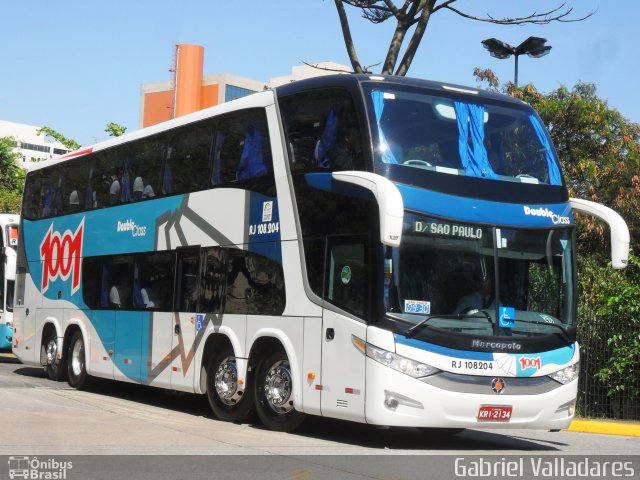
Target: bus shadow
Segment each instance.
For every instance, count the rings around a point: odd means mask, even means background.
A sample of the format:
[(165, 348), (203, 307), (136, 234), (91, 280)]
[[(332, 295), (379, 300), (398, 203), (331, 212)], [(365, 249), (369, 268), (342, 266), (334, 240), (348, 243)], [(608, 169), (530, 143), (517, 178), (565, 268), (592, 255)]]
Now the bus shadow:
[[(398, 428), (381, 428), (369, 425), (310, 416), (300, 429), (290, 435), (298, 436), (368, 448), (390, 450), (426, 450), (444, 453), (449, 450), (474, 452), (481, 451), (498, 451), (502, 453), (529, 452), (547, 452), (560, 451), (564, 443), (545, 440), (527, 438), (511, 435), (507, 429), (503, 432), (467, 429), (455, 435), (444, 435), (436, 429)], [(136, 402), (145, 405), (161, 408), (211, 420), (217, 420), (210, 408), (205, 395), (191, 394), (140, 385), (95, 378), (89, 392), (96, 394)], [(36, 367), (22, 367), (13, 372), (18, 375), (41, 378), (47, 377), (42, 368)], [(265, 430), (264, 425), (257, 423), (249, 423), (251, 428)]]
[(543, 441), (536, 439), (529, 439), (511, 435), (508, 430), (501, 432), (467, 429), (457, 434), (451, 435), (444, 434), (435, 429), (401, 428), (382, 428), (332, 419), (310, 418), (296, 434), (307, 437), (359, 446), (369, 448), (389, 450), (428, 450), (432, 451), (463, 450), (471, 452), (478, 451), (497, 451), (502, 453), (523, 451), (532, 452), (546, 452), (561, 451), (559, 447), (566, 444), (558, 442)]
[[(43, 368), (41, 367), (22, 367), (14, 370), (14, 374), (27, 377), (38, 378), (46, 378), (47, 376)], [(18, 363), (20, 362), (15, 362)]]

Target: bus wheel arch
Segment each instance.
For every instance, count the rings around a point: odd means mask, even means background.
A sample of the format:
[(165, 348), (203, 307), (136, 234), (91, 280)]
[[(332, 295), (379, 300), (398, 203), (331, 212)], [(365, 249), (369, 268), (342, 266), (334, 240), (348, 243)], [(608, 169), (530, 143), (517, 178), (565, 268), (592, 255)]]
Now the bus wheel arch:
[(64, 352), (65, 345), (64, 341), (60, 342), (57, 325), (49, 321), (43, 327), (41, 339), (41, 358), (45, 359), (44, 368), (48, 378), (54, 381), (64, 381), (66, 378), (66, 356)]
[(258, 339), (252, 348), (250, 358), (251, 368), (254, 372), (252, 389), (256, 411), (263, 424), (272, 431), (291, 432), (297, 429), (304, 422), (306, 415), (294, 408), (294, 399), (295, 378), (288, 355), (284, 346), (278, 339), (271, 337), (263, 337)]
[(234, 348), (230, 339), (225, 334), (213, 334), (206, 340), (202, 361), (202, 367), (204, 371), (201, 380), (211, 408), (215, 415), (221, 420), (238, 423), (245, 421), (251, 417), (254, 411), (253, 400), (247, 387), (250, 386), (250, 371), (246, 370), (246, 376), (242, 374), (237, 362)]

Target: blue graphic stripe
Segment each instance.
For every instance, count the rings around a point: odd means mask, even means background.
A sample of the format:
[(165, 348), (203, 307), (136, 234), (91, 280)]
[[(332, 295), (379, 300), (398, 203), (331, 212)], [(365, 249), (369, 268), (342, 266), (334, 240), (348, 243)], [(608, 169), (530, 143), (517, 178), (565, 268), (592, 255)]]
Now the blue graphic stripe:
[(396, 184), (403, 198), (405, 208), (416, 212), (477, 223), (498, 224), (508, 226), (533, 227), (544, 227), (573, 225), (573, 217), (569, 203), (538, 205), (526, 205), (495, 202), (444, 194), (402, 184)]
[(493, 354), (490, 352), (483, 352), (458, 350), (429, 343), (414, 339), (410, 339), (398, 334), (395, 334), (395, 339), (396, 343), (427, 351), (438, 354), (456, 358), (460, 358), (472, 360), (493, 361)]

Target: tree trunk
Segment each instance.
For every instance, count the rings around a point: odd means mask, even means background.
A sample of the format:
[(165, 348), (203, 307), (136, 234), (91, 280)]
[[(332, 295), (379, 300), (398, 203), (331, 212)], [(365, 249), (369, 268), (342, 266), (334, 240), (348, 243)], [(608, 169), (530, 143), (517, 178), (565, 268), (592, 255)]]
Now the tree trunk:
[(355, 47), (351, 35), (348, 21), (342, 0), (334, 0), (339, 17), (343, 36), (345, 44), (352, 67), (355, 73), (365, 73), (359, 61)]

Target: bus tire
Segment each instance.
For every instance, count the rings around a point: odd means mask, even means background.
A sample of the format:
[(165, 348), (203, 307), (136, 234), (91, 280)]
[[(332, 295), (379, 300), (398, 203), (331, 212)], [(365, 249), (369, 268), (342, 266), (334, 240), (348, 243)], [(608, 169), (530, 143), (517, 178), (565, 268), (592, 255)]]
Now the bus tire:
[(57, 335), (55, 330), (52, 330), (43, 344), (45, 351), (47, 362), (44, 368), (49, 379), (55, 381), (65, 381), (67, 372), (65, 361), (67, 356), (62, 351), (60, 356), (58, 356), (57, 343)]
[(283, 432), (291, 432), (298, 428), (304, 422), (306, 414), (294, 410), (292, 392), (293, 380), (288, 359), (285, 352), (279, 350), (259, 360), (254, 383), (254, 401), (257, 413), (260, 419), (268, 429)]
[(220, 352), (212, 356), (206, 368), (207, 378), (207, 397), (212, 410), (218, 419), (225, 421), (239, 423), (248, 419), (254, 410), (252, 399), (248, 391), (238, 391), (238, 380), (237, 365), (233, 350), (230, 346), (225, 346)]
[(86, 365), (85, 361), (86, 357), (85, 343), (81, 331), (75, 331), (70, 340), (67, 352), (67, 362), (68, 382), (71, 387), (81, 390), (89, 387), (92, 379), (88, 374), (86, 370)]

